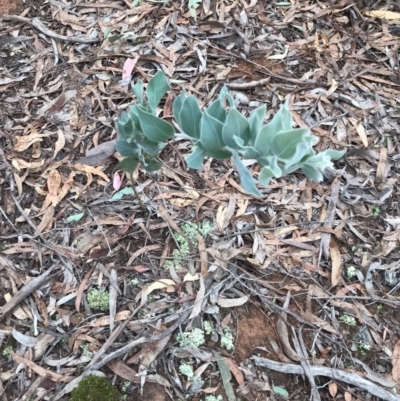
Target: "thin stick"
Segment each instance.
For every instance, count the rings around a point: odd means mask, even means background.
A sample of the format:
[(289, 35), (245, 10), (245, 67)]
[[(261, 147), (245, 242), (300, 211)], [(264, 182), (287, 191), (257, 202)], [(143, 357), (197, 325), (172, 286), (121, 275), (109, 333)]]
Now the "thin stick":
[[(314, 376), (323, 376), (332, 378), (336, 380), (344, 382), (348, 384), (353, 385), (363, 390), (368, 392), (385, 401), (400, 401), (400, 397), (392, 392), (385, 389), (365, 379), (354, 373), (332, 368), (319, 366), (314, 366), (310, 365), (309, 368), (311, 372)], [(295, 374), (303, 374), (304, 372), (302, 366), (291, 364), (285, 364), (260, 357), (254, 356), (252, 358), (258, 366), (261, 366), (279, 372)]]
[(141, 198), (138, 193), (135, 186), (136, 182), (133, 177), (133, 172), (131, 172), (130, 175), (130, 177), (132, 188), (136, 197), (138, 200), (141, 208), (144, 209), (144, 205)]
[(49, 37), (60, 41), (64, 41), (73, 43), (88, 44), (92, 44), (100, 42), (102, 40), (99, 38), (92, 38), (72, 36), (67, 36), (61, 35), (47, 28), (39, 19), (35, 18), (31, 19), (19, 16), (13, 15), (3, 16), (3, 20), (15, 21), (30, 24), (34, 28)]

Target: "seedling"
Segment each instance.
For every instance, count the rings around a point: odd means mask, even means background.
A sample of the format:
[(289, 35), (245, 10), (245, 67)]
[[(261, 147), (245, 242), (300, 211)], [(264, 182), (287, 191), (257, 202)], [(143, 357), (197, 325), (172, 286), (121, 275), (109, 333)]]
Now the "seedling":
[(359, 350), (362, 355), (366, 355), (368, 352), (369, 351), (371, 350), (371, 346), (369, 344), (365, 343), (360, 343), (358, 346)]
[(89, 348), (89, 344), (85, 343), (84, 343), (79, 347), (81, 348), (83, 352), (82, 351), (82, 356), (89, 358), (92, 358), (94, 354)]
[(179, 367), (179, 372), (185, 376), (186, 376), (187, 380), (189, 381), (193, 380), (193, 378), (194, 374), (193, 369), (191, 366), (184, 363), (182, 363)]
[(347, 325), (352, 327), (356, 326), (356, 319), (354, 317), (344, 314), (341, 317), (340, 315), (340, 320)]
[(356, 276), (357, 275), (357, 271), (355, 267), (353, 266), (348, 266), (347, 269), (347, 274), (348, 278), (352, 278)]
[(205, 333), (208, 335), (212, 334), (214, 331), (214, 329), (211, 322), (209, 321), (204, 321), (204, 323), (203, 324)]
[(197, 328), (195, 328), (190, 331), (185, 332), (177, 334), (177, 340), (179, 343), (180, 347), (191, 346), (198, 347), (204, 344), (205, 340), (204, 333), (201, 329)]
[(140, 283), (138, 278), (135, 278), (131, 280), (130, 283), (132, 286), (138, 286), (139, 284)]
[(13, 347), (12, 346), (8, 346), (3, 349), (2, 354), (3, 358), (8, 361), (12, 359), (11, 351), (12, 352), (13, 351)]
[(173, 260), (168, 260), (164, 263), (164, 267), (167, 271), (171, 266), (176, 270), (181, 270), (185, 264), (185, 260), (190, 256), (192, 250), (198, 251), (198, 246), (197, 235), (200, 234), (205, 239), (213, 227), (211, 223), (207, 220), (203, 220), (198, 226), (190, 222), (181, 224), (180, 228), (184, 235), (182, 235), (176, 232), (173, 235), (175, 240), (178, 245), (178, 249), (174, 249), (172, 253)]
[(90, 307), (91, 308), (95, 310), (104, 311), (108, 311), (109, 309), (109, 295), (108, 291), (101, 291), (97, 289), (93, 289), (88, 293), (87, 298), (87, 300)]
[(205, 401), (223, 401), (223, 397), (220, 395), (216, 396), (210, 395), (205, 397)]
[(224, 335), (221, 336), (220, 342), (221, 346), (229, 351), (233, 350), (234, 348), (234, 342), (233, 344), (234, 338), (231, 332), (231, 331), (227, 326), (224, 331)]
[(381, 212), (379, 207), (378, 207), (374, 205), (373, 204), (371, 211), (372, 215), (376, 217), (377, 216), (379, 216)]
[[(318, 154), (312, 149), (318, 139), (306, 128), (292, 128), (293, 123), (288, 99), (269, 123), (264, 125), (266, 110), (265, 105), (253, 110), (248, 118), (239, 112), (232, 97), (226, 87), (222, 88), (218, 98), (208, 107), (201, 110), (197, 99), (192, 95), (186, 96), (184, 89), (175, 100), (172, 107), (174, 118), (182, 133), (178, 135), (171, 124), (157, 116), (156, 109), (163, 96), (171, 88), (164, 74), (157, 72), (149, 82), (145, 92), (141, 81), (137, 82), (132, 89), (138, 100), (138, 104), (130, 107), (129, 113), (122, 113), (118, 120), (118, 128), (120, 139), (116, 144), (117, 151), (125, 158), (119, 163), (118, 168), (131, 174), (140, 163), (148, 171), (157, 171), (162, 165), (157, 160), (158, 155), (165, 145), (165, 141), (174, 137), (188, 139), (193, 143), (192, 153), (186, 160), (188, 167), (199, 170), (202, 166), (204, 158), (227, 159), (233, 157), (243, 187), (248, 193), (258, 196), (262, 196), (243, 160), (256, 160), (261, 169), (258, 178), (259, 183), (266, 186), (272, 178), (278, 178), (300, 169), (312, 181), (322, 181), (324, 170), (333, 166), (332, 161), (343, 156), (345, 152), (328, 149)], [(224, 105), (229, 102), (229, 109)]]

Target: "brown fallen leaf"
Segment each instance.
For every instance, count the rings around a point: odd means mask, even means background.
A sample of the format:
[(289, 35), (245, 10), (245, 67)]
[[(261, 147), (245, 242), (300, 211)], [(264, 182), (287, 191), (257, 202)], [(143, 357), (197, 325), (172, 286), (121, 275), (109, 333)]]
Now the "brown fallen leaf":
[(200, 271), (203, 278), (207, 277), (208, 271), (208, 259), (205, 241), (204, 241), (203, 237), (199, 234), (197, 234), (198, 247), (200, 259)]
[(21, 356), (12, 351), (11, 350), (11, 355), (14, 361), (21, 364), (24, 364), (35, 372), (42, 377), (46, 377), (49, 378), (55, 382), (67, 382), (71, 381), (74, 377), (65, 376), (67, 375), (58, 374), (49, 370), (44, 369), (28, 359)]
[(51, 203), (54, 207), (57, 206), (58, 202), (58, 193), (61, 183), (61, 176), (58, 170), (54, 169), (55, 170), (51, 170), (48, 176), (47, 182), (48, 192), (48, 197)]
[(337, 393), (338, 390), (337, 385), (335, 382), (331, 382), (328, 387), (330, 395), (334, 398), (336, 397)]
[(86, 173), (91, 174), (97, 175), (101, 177), (107, 182), (111, 181), (110, 180), (103, 172), (98, 169), (95, 168), (90, 166), (78, 163), (72, 165), (72, 167), (78, 170)]
[(18, 152), (22, 152), (28, 149), (33, 143), (37, 142), (41, 142), (43, 137), (44, 138), (55, 134), (53, 133), (55, 132), (47, 132), (43, 134), (40, 134), (36, 132), (33, 132), (32, 134), (25, 136), (15, 136), (16, 142), (15, 147), (14, 145), (14, 150)]
[(399, 382), (400, 380), (400, 341), (399, 339), (395, 345), (392, 355), (392, 360), (391, 358), (392, 364), (392, 377), (394, 381)]
[(370, 11), (366, 11), (365, 14), (365, 15), (373, 18), (378, 18), (390, 20), (399, 20), (400, 22), (400, 13), (391, 11), (381, 10), (374, 10)]
[(333, 236), (331, 236), (330, 247), (330, 251), (331, 263), (332, 267), (331, 278), (332, 286), (335, 286), (340, 282), (341, 278), (342, 258), (339, 247), (337, 242)]
[(18, 171), (20, 171), (24, 169), (35, 169), (39, 168), (43, 165), (45, 161), (43, 160), (35, 162), (26, 162), (25, 160), (21, 159), (13, 159), (11, 163)]
[(281, 317), (278, 319), (277, 326), (277, 332), (280, 342), (285, 353), (291, 360), (296, 361), (300, 361), (300, 359), (299, 355), (295, 352), (290, 343), (289, 336), (286, 324), (282, 318)]
[(54, 153), (52, 159), (53, 159), (56, 157), (60, 150), (61, 150), (64, 148), (66, 141), (65, 136), (62, 130), (60, 129), (59, 128), (57, 132), (58, 136), (57, 140), (55, 144)]
[(51, 204), (46, 210), (39, 225), (37, 227), (35, 231), (34, 236), (36, 236), (42, 233), (44, 229), (48, 228), (51, 229), (52, 221), (54, 216), (55, 210), (54, 208)]
[(79, 286), (76, 297), (75, 303), (75, 307), (78, 313), (80, 312), (80, 306), (84, 291), (85, 291), (86, 285), (93, 272), (95, 268), (96, 267), (92, 267), (85, 275), (82, 281)]
[(145, 369), (144, 368), (149, 366), (157, 357), (163, 350), (169, 341), (170, 337), (171, 337), (172, 333), (165, 337), (160, 340), (147, 344), (136, 354), (126, 361), (126, 363), (131, 364), (135, 364), (140, 362), (139, 372)]
[(127, 265), (131, 265), (136, 258), (142, 254), (149, 251), (161, 249), (163, 247), (159, 244), (153, 244), (155, 245), (150, 245), (143, 248), (139, 249), (135, 252), (132, 254), (127, 263)]
[(226, 357), (222, 357), (225, 361), (230, 370), (235, 377), (236, 380), (239, 385), (239, 386), (243, 386), (245, 383), (244, 376), (242, 372), (239, 368), (234, 360)]

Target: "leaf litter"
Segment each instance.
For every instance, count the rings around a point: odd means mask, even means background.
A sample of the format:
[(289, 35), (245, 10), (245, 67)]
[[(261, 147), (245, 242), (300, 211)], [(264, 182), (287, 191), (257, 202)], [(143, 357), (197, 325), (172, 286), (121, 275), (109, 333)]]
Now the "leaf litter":
[[(399, 384), (399, 243), (398, 174), (400, 118), (398, 93), (400, 10), (396, 3), (340, 2), (226, 2), (194, 1), (182, 4), (143, 2), (50, 2), (40, 6), (35, 2), (6, 2), (1, 6), (0, 35), (0, 350), (1, 354), (0, 397), (5, 400), (32, 397), (65, 398), (86, 374), (106, 375), (128, 399), (165, 400), (169, 397), (203, 399), (209, 394), (225, 399), (266, 399), (273, 394), (315, 400), (338, 396), (398, 400)], [(210, 159), (201, 171), (188, 171), (182, 156), (189, 152), (187, 141), (169, 142), (162, 154), (163, 167), (159, 173), (134, 172), (133, 182), (147, 210), (142, 210), (129, 178), (115, 169), (120, 158), (114, 147), (118, 136), (115, 123), (120, 112), (136, 102), (129, 87), (140, 78), (146, 83), (159, 69), (169, 77), (173, 88), (164, 106), (164, 116), (169, 119), (172, 99), (184, 89), (195, 94), (204, 106), (212, 102), (225, 82), (244, 115), (266, 103), (269, 120), (289, 93), (291, 97), (290, 109), (297, 127), (310, 127), (319, 140), (316, 149), (347, 148), (347, 153), (321, 183), (308, 182), (300, 173), (274, 180), (262, 190), (262, 198), (252, 198), (241, 187), (232, 165)], [(213, 229), (206, 238), (197, 233), (184, 263), (165, 265), (179, 245), (174, 238), (184, 222), (198, 223), (211, 220)], [(108, 312), (93, 310), (86, 298), (92, 289), (110, 292)], [(179, 347), (177, 335), (195, 330), (206, 332), (204, 345)], [(227, 327), (233, 333), (234, 350), (229, 352), (220, 345)], [(179, 371), (180, 364), (191, 365), (197, 379), (191, 382)], [(255, 176), (259, 167), (250, 166)]]

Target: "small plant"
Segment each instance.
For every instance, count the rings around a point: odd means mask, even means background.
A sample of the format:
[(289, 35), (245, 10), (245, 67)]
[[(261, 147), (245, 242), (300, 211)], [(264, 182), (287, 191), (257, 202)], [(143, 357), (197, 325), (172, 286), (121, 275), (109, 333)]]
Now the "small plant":
[(82, 350), (82, 356), (89, 358), (92, 358), (94, 354), (89, 348), (89, 344), (85, 343), (82, 343), (80, 347)]
[[(141, 162), (146, 171), (156, 171), (162, 166), (157, 160), (159, 152), (165, 146), (165, 142), (173, 137), (188, 139), (193, 143), (192, 153), (186, 160), (188, 167), (199, 170), (202, 166), (204, 158), (208, 156), (217, 159), (225, 159), (233, 157), (243, 188), (249, 193), (257, 196), (261, 195), (251, 175), (242, 159), (256, 160), (261, 168), (258, 179), (261, 185), (268, 185), (271, 178), (278, 178), (300, 169), (312, 181), (322, 181), (323, 177), (321, 172), (333, 166), (331, 160), (339, 159), (346, 152), (328, 149), (318, 154), (312, 149), (318, 139), (307, 128), (293, 129), (288, 100), (268, 124), (264, 125), (266, 110), (265, 105), (253, 110), (248, 119), (239, 112), (232, 97), (226, 87), (222, 88), (219, 97), (208, 107), (201, 110), (197, 99), (192, 95), (186, 96), (184, 89), (172, 104), (173, 116), (183, 133), (176, 135), (173, 126), (156, 115), (156, 108), (164, 95), (171, 88), (163, 73), (157, 72), (149, 82), (146, 89), (147, 101), (144, 96), (143, 84), (140, 80), (131, 88), (139, 103), (130, 107), (129, 113), (122, 113), (118, 120), (118, 128), (120, 139), (116, 144), (116, 149), (125, 159), (119, 163), (118, 168), (131, 174)], [(227, 100), (229, 104), (229, 109), (224, 107)]]
[(211, 322), (207, 320), (206, 322), (205, 320), (203, 324), (205, 333), (208, 335), (212, 334), (214, 331), (214, 329)]
[(87, 298), (87, 300), (90, 307), (90, 308), (101, 311), (108, 311), (109, 309), (109, 292), (107, 291), (102, 291), (97, 289), (93, 289), (88, 293)]
[(192, 381), (194, 376), (193, 367), (187, 364), (183, 363), (179, 366), (179, 372), (186, 377), (188, 381)]
[(194, 18), (196, 21), (196, 10), (199, 6), (199, 4), (203, 1), (201, 0), (189, 0), (188, 4), (189, 12), (192, 18)]
[(11, 351), (12, 352), (13, 351), (13, 347), (12, 346), (8, 346), (3, 349), (2, 354), (3, 358), (8, 361), (12, 359)]
[(139, 319), (144, 319), (147, 315), (147, 314), (146, 310), (143, 309), (139, 311), (137, 315)]
[(137, 286), (141, 283), (140, 282), (138, 278), (135, 278), (131, 280), (130, 283), (132, 286)]
[(179, 234), (177, 232), (173, 234), (174, 238), (178, 245), (180, 249), (174, 249), (172, 253), (174, 260), (167, 260), (164, 264), (164, 268), (168, 270), (172, 266), (176, 270), (181, 270), (184, 265), (184, 260), (188, 258), (191, 254), (191, 250), (198, 251), (198, 246), (197, 235), (200, 234), (205, 238), (213, 228), (212, 224), (208, 221), (204, 220), (197, 226), (194, 224), (189, 222), (181, 224), (180, 228), (184, 235)]
[(210, 395), (205, 397), (205, 401), (223, 401), (223, 397), (220, 395), (216, 396)]
[(379, 312), (380, 311), (383, 309), (383, 305), (378, 303), (377, 305), (376, 303), (376, 308)]
[(373, 205), (371, 209), (371, 212), (372, 216), (376, 216), (375, 217), (380, 215), (381, 212), (379, 207), (374, 205)]
[(357, 271), (355, 267), (353, 266), (348, 266), (347, 269), (347, 274), (348, 278), (352, 278), (356, 276), (357, 275)]
[(197, 328), (195, 328), (190, 331), (185, 332), (177, 334), (177, 340), (179, 343), (180, 347), (191, 346), (199, 347), (200, 346), (204, 344), (205, 340), (204, 333), (201, 329)]
[(92, 375), (85, 378), (81, 380), (77, 387), (72, 391), (71, 401), (120, 401), (120, 394), (117, 389), (117, 388), (110, 384), (108, 380), (104, 378)]
[(359, 350), (362, 355), (366, 355), (371, 349), (371, 346), (369, 344), (365, 343), (360, 343), (358, 346)]
[(347, 325), (352, 327), (356, 326), (356, 319), (354, 317), (344, 314), (341, 317), (340, 315), (340, 320)]
[(229, 351), (234, 349), (234, 342), (233, 344), (234, 339), (230, 329), (227, 326), (224, 331), (224, 335), (221, 336), (220, 342), (221, 346)]

